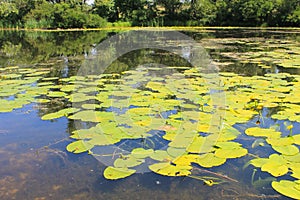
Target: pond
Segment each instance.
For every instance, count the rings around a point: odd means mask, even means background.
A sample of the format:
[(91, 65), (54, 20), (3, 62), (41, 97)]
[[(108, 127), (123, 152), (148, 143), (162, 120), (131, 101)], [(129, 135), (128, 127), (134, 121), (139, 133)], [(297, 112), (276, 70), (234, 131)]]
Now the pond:
[(133, 30), (71, 31), (0, 31), (0, 199), (143, 199), (300, 199), (300, 125), (300, 29), (209, 29), (195, 28), (162, 30), (162, 29), (139, 29)]

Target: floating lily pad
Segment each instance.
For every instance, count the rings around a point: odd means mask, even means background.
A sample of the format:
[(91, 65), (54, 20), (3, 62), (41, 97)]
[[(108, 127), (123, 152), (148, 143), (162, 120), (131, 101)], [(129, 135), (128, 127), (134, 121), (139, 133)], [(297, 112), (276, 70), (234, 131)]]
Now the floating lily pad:
[(191, 166), (179, 165), (173, 165), (169, 163), (155, 163), (157, 164), (150, 165), (149, 168), (152, 171), (159, 174), (166, 176), (187, 176), (191, 174), (190, 170), (193, 168)]
[(220, 148), (215, 151), (215, 155), (220, 158), (238, 158), (244, 156), (248, 153), (248, 150), (244, 148), (227, 149)]
[(167, 152), (168, 151), (161, 150), (157, 150), (153, 152), (150, 156), (150, 158), (151, 158), (158, 161), (162, 161), (169, 162), (173, 159)]
[(113, 119), (113, 115), (112, 113), (104, 112), (89, 110), (84, 110), (86, 111), (81, 111), (75, 114), (68, 117), (68, 118), (73, 119), (82, 120), (80, 121), (95, 122), (100, 122), (106, 120)]
[(195, 163), (196, 163), (203, 167), (208, 168), (216, 166), (219, 166), (225, 163), (226, 161), (226, 159), (225, 158), (221, 158), (217, 157), (212, 153), (208, 153), (203, 155), (202, 155), (197, 159), (196, 159)]
[(276, 177), (284, 175), (288, 172), (288, 164), (286, 160), (285, 160), (283, 156), (277, 154), (273, 154), (268, 157), (270, 158), (260, 158), (254, 159), (250, 161), (251, 164), (257, 167), (261, 167), (261, 170), (264, 171), (268, 172), (274, 176)]
[(72, 113), (74, 113), (80, 110), (76, 108), (65, 108), (67, 109), (63, 109), (54, 113), (50, 113), (45, 115), (40, 118), (43, 120), (49, 120), (56, 119), (61, 117), (66, 116)]
[(67, 151), (78, 154), (78, 153), (82, 153), (87, 151), (91, 149), (94, 146), (88, 142), (82, 141), (83, 140), (79, 140), (71, 143), (66, 147)]
[(298, 180), (298, 182), (294, 181), (284, 180), (282, 180), (278, 182), (277, 181), (273, 181), (272, 183), (272, 187), (278, 192), (288, 197), (296, 199), (300, 199), (300, 190), (299, 188), (300, 184)]
[(287, 137), (283, 138), (267, 138), (266, 140), (268, 144), (269, 142), (269, 144), (273, 146), (271, 147), (280, 146), (285, 146), (292, 145), (294, 142), (295, 141), (293, 137)]
[(117, 168), (123, 168), (134, 167), (139, 165), (143, 163), (144, 161), (144, 159), (134, 158), (136, 157), (130, 156), (124, 156), (115, 160), (114, 165)]
[(133, 169), (123, 168), (118, 168), (109, 166), (105, 169), (103, 174), (106, 179), (113, 180), (124, 178), (125, 178), (135, 173), (137, 171)]
[(295, 155), (299, 153), (299, 148), (297, 146), (293, 145), (289, 145), (285, 146), (272, 146), (273, 149), (278, 152), (284, 155)]
[(133, 149), (131, 153), (133, 157), (134, 156), (136, 158), (145, 158), (152, 155), (154, 153), (153, 149), (146, 149), (148, 150), (141, 148), (135, 148), (137, 149)]
[(275, 138), (279, 138), (281, 134), (281, 132), (279, 132), (273, 129), (269, 128), (270, 129), (266, 128), (252, 127), (253, 128), (249, 128), (245, 130), (245, 133), (250, 136), (261, 137)]
[(184, 165), (189, 166), (192, 164), (190, 163), (196, 162), (196, 161), (199, 157), (199, 155), (187, 154), (189, 155), (183, 155), (178, 157), (171, 162), (177, 165)]

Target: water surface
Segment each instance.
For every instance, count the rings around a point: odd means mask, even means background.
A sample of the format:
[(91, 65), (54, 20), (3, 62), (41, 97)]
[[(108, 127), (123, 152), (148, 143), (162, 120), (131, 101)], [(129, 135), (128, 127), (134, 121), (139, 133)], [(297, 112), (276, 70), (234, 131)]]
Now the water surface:
[[(62, 101), (52, 101), (45, 104), (33, 103), (7, 113), (0, 113), (0, 199), (7, 199), (265, 199), (286, 199), (271, 188), (269, 183), (255, 187), (251, 182), (254, 167), (242, 168), (249, 158), (232, 159), (222, 166), (212, 168), (207, 171), (193, 170), (194, 174), (204, 176), (214, 176), (214, 173), (230, 177), (238, 182), (231, 181), (210, 187), (201, 181), (187, 177), (165, 177), (153, 173), (135, 174), (127, 178), (115, 181), (106, 180), (102, 175), (106, 166), (87, 153), (75, 154), (66, 151), (66, 146), (73, 141), (68, 137), (75, 128), (74, 120), (63, 118), (47, 121), (41, 120), (41, 116), (66, 107), (69, 103)], [(22, 68), (46, 68), (51, 70), (45, 77), (53, 77), (66, 78), (77, 74), (78, 69), (85, 63), (87, 59), (92, 59), (99, 43), (118, 33), (114, 31), (54, 32), (46, 32), (0, 31), (0, 69), (9, 66), (18, 66)], [(240, 59), (241, 53), (250, 53), (273, 49), (284, 49), (294, 44), (299, 44), (300, 33), (296, 31), (256, 30), (238, 29), (228, 30), (208, 30), (181, 31), (198, 41), (207, 51), (220, 72), (232, 72), (245, 76), (262, 76), (266, 74), (286, 72), (292, 74), (300, 75), (299, 68), (287, 68), (270, 62), (268, 67), (262, 67), (260, 63), (253, 61), (246, 62)], [(157, 49), (139, 49), (122, 56), (113, 62), (104, 72), (119, 74), (127, 70), (137, 70), (142, 66), (152, 63), (152, 67), (169, 66), (192, 67), (188, 61), (189, 51), (184, 48), (182, 57)], [(181, 73), (181, 69), (171, 70), (151, 71), (151, 77), (158, 77), (166, 74)], [(236, 124), (235, 127), (242, 132), (250, 125), (257, 123), (259, 116), (252, 118), (247, 124)], [(245, 136), (241, 136), (238, 140), (250, 149), (253, 141), (247, 142), (249, 139)], [(266, 127), (276, 123), (284, 128), (284, 121), (277, 122), (266, 118), (264, 122)], [(262, 115), (266, 117), (273, 109), (264, 109)], [(299, 123), (294, 123), (294, 132), (300, 131)], [(268, 177), (267, 173), (261, 173), (261, 178)]]

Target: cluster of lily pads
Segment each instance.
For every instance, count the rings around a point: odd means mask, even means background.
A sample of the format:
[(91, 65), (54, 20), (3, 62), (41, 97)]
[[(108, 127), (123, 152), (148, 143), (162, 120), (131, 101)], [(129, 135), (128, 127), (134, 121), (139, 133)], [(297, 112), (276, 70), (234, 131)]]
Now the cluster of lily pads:
[[(49, 100), (40, 98), (36, 100), (36, 97), (40, 97), (42, 95), (52, 95), (49, 92), (51, 88), (57, 88), (52, 81), (59, 78), (52, 78), (54, 77), (47, 78), (43, 77), (51, 72), (49, 68), (38, 68), (34, 69), (30, 68), (21, 68), (17, 66), (8, 66), (10, 67), (0, 68), (0, 102), (1, 106), (0, 108), (0, 112), (10, 112), (15, 109), (21, 108), (25, 105), (29, 104), (33, 102), (49, 102)], [(42, 80), (43, 82), (38, 83)]]
[[(222, 38), (220, 39), (207, 39), (203, 40), (203, 45), (213, 49), (217, 48), (222, 49), (231, 48), (231, 51), (224, 51), (220, 53), (221, 55), (238, 61), (242, 63), (254, 63), (261, 67), (261, 68), (268, 69), (272, 68), (274, 66), (285, 68), (289, 68), (300, 69), (300, 51), (299, 44), (296, 40), (278, 39), (254, 38)], [(247, 51), (235, 51), (236, 46), (242, 46), (242, 49), (246, 47)]]
[[(0, 75), (1, 104), (0, 112), (9, 112), (30, 103), (44, 103), (57, 99), (68, 103), (68, 107), (42, 116), (41, 120), (53, 120), (64, 116), (77, 123), (76, 129), (70, 137), (75, 140), (66, 147), (69, 152), (78, 153), (88, 152), (96, 157), (110, 156), (112, 164), (105, 169), (103, 177), (114, 180), (127, 177), (137, 172), (139, 166), (145, 165), (146, 168), (158, 174), (168, 176), (190, 176), (192, 170), (195, 165), (205, 168), (210, 168), (222, 165), (229, 159), (239, 158), (248, 155), (248, 150), (235, 139), (243, 135), (234, 125), (244, 123), (261, 114), (263, 110), (276, 108), (270, 116), (273, 120), (285, 120), (294, 123), (300, 122), (300, 99), (296, 97), (300, 90), (300, 76), (283, 73), (260, 76), (246, 77), (231, 73), (220, 73), (218, 79), (214, 80), (214, 75), (202, 73), (198, 68), (176, 67), (169, 67), (159, 68), (144, 66), (134, 70), (126, 71), (121, 74), (110, 74), (79, 76), (72, 76), (68, 78), (48, 77), (51, 69), (31, 69), (15, 67), (1, 68)], [(268, 158), (256, 158), (249, 161), (253, 166), (258, 167), (276, 177), (290, 175), (287, 180), (273, 181), (271, 186), (279, 192), (287, 196), (300, 199), (300, 156), (299, 152), (300, 134), (291, 132), (287, 137), (277, 129), (262, 127), (258, 124), (245, 130), (245, 134), (255, 138), (263, 138), (273, 149), (276, 153), (271, 154)], [(120, 151), (120, 145), (126, 142), (140, 140), (142, 144), (133, 146), (125, 151)], [(111, 147), (109, 152), (102, 153), (95, 149), (105, 146)], [(158, 137), (164, 145), (158, 146), (153, 139)], [(172, 73), (161, 73), (169, 69)], [(151, 141), (146, 144), (142, 141)]]

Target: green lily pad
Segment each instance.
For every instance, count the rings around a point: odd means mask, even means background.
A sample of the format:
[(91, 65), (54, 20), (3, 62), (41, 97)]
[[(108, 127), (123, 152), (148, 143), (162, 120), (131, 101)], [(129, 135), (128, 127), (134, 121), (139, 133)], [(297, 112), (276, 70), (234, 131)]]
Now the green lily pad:
[(71, 143), (66, 147), (67, 151), (78, 154), (78, 153), (82, 153), (87, 151), (91, 149), (94, 146), (88, 142), (86, 142), (82, 140), (79, 140)]
[(84, 104), (80, 106), (84, 109), (92, 110), (96, 110), (94, 109), (101, 107), (97, 104)]
[(167, 149), (167, 153), (171, 156), (175, 158), (182, 155), (186, 154), (186, 149), (184, 148), (178, 148), (172, 147), (168, 147)]
[(192, 137), (190, 137), (185, 134), (176, 134), (175, 139), (170, 142), (168, 146), (178, 148), (184, 148), (188, 146), (193, 142), (194, 138)]
[(183, 155), (178, 157), (171, 162), (177, 165), (180, 165), (185, 166), (183, 165), (187, 166), (190, 166), (192, 162), (193, 163), (196, 162), (199, 157), (199, 155), (191, 154), (186, 154), (188, 155)]
[(268, 172), (274, 176), (276, 177), (284, 175), (288, 172), (288, 167), (285, 165), (274, 162), (268, 162), (262, 166), (261, 170), (264, 171)]
[(261, 169), (263, 171), (269, 172), (271, 174), (276, 177), (280, 176), (285, 175), (288, 171), (287, 161), (285, 160), (283, 156), (276, 154), (271, 154), (267, 160), (263, 159), (259, 161), (260, 160), (257, 160), (253, 162), (251, 160), (251, 164), (255, 163), (256, 161), (256, 164), (262, 164)]
[(293, 145), (289, 145), (285, 146), (272, 146), (273, 149), (278, 152), (284, 155), (295, 155), (299, 153), (299, 148), (297, 146)]
[(194, 138), (193, 139), (190, 143), (191, 144), (187, 144), (187, 151), (191, 153), (206, 153), (203, 147), (206, 140), (206, 138), (201, 136), (198, 136)]
[(294, 163), (300, 163), (300, 154), (296, 154), (291, 156), (287, 155), (283, 155), (283, 158), (288, 161)]
[(256, 167), (260, 168), (270, 160), (267, 158), (255, 158), (257, 159), (253, 159), (250, 161), (250, 165), (251, 164)]
[(46, 95), (49, 97), (63, 97), (67, 96), (67, 94), (63, 92), (50, 92)]
[(166, 152), (168, 151), (161, 150), (157, 150), (153, 152), (150, 156), (150, 158), (158, 161), (163, 161), (168, 162), (168, 161), (170, 162), (173, 158)]
[(299, 189), (300, 183), (298, 183), (294, 181), (284, 180), (282, 180), (278, 182), (277, 181), (273, 181), (272, 183), (272, 187), (278, 192), (288, 197), (296, 199), (300, 199), (300, 191)]
[(294, 139), (294, 144), (300, 145), (300, 134), (296, 134), (291, 137)]
[(85, 94), (86, 93), (73, 93), (75, 94), (70, 94), (72, 95), (68, 96), (70, 102), (76, 103), (77, 102), (82, 102), (90, 100), (94, 100), (95, 98), (94, 96), (90, 96)]
[(240, 143), (229, 141), (231, 142), (225, 141), (227, 142), (218, 142), (214, 145), (217, 147), (219, 148), (217, 149), (225, 149), (229, 150), (241, 148), (242, 145)]
[(196, 159), (195, 163), (196, 163), (203, 167), (208, 168), (216, 166), (219, 166), (225, 163), (226, 162), (226, 158), (221, 158), (217, 157), (212, 153), (209, 153), (202, 155), (197, 159)]
[(245, 130), (245, 133), (250, 136), (260, 137), (275, 138), (279, 138), (281, 134), (282, 133), (275, 130), (270, 128), (270, 129), (265, 128), (253, 127), (251, 128), (249, 128)]
[(223, 129), (221, 131), (220, 135), (218, 139), (219, 143), (220, 142), (224, 141), (222, 142), (233, 140), (237, 138), (241, 133), (235, 128), (229, 125), (225, 125)]
[(293, 144), (294, 142), (295, 141), (293, 137), (287, 137), (283, 138), (267, 138), (266, 140), (268, 144), (272, 145), (272, 147), (277, 146), (287, 146)]
[(247, 149), (243, 148), (227, 149), (220, 148), (215, 151), (215, 155), (220, 158), (237, 158), (247, 155), (248, 151)]
[(149, 166), (149, 169), (154, 172), (165, 176), (187, 176), (191, 174), (190, 170), (193, 168), (190, 166), (175, 165), (171, 165), (171, 164), (167, 162), (168, 163), (157, 163)]
[(106, 179), (113, 180), (125, 178), (135, 173), (137, 171), (133, 169), (123, 168), (118, 168), (109, 166), (105, 169), (103, 174)]
[(66, 116), (70, 114), (74, 113), (80, 110), (81, 109), (73, 108), (65, 108), (67, 109), (63, 109), (54, 113), (50, 113), (45, 115), (40, 118), (43, 120), (49, 120), (56, 119), (61, 117)]
[(119, 158), (114, 161), (114, 166), (117, 168), (123, 168), (134, 167), (139, 165), (143, 163), (144, 163), (144, 159), (134, 158), (136, 157), (130, 156), (124, 156), (121, 158)]
[(92, 122), (101, 122), (105, 120), (108, 120), (113, 119), (113, 114), (108, 112), (104, 112), (89, 110), (84, 110), (86, 111), (81, 111), (73, 115), (67, 117), (70, 119), (75, 119), (83, 121)]
[(133, 149), (131, 153), (133, 157), (134, 156), (136, 158), (145, 158), (151, 156), (153, 153), (154, 152), (153, 149), (146, 149), (148, 150), (141, 148), (135, 148), (137, 149)]

